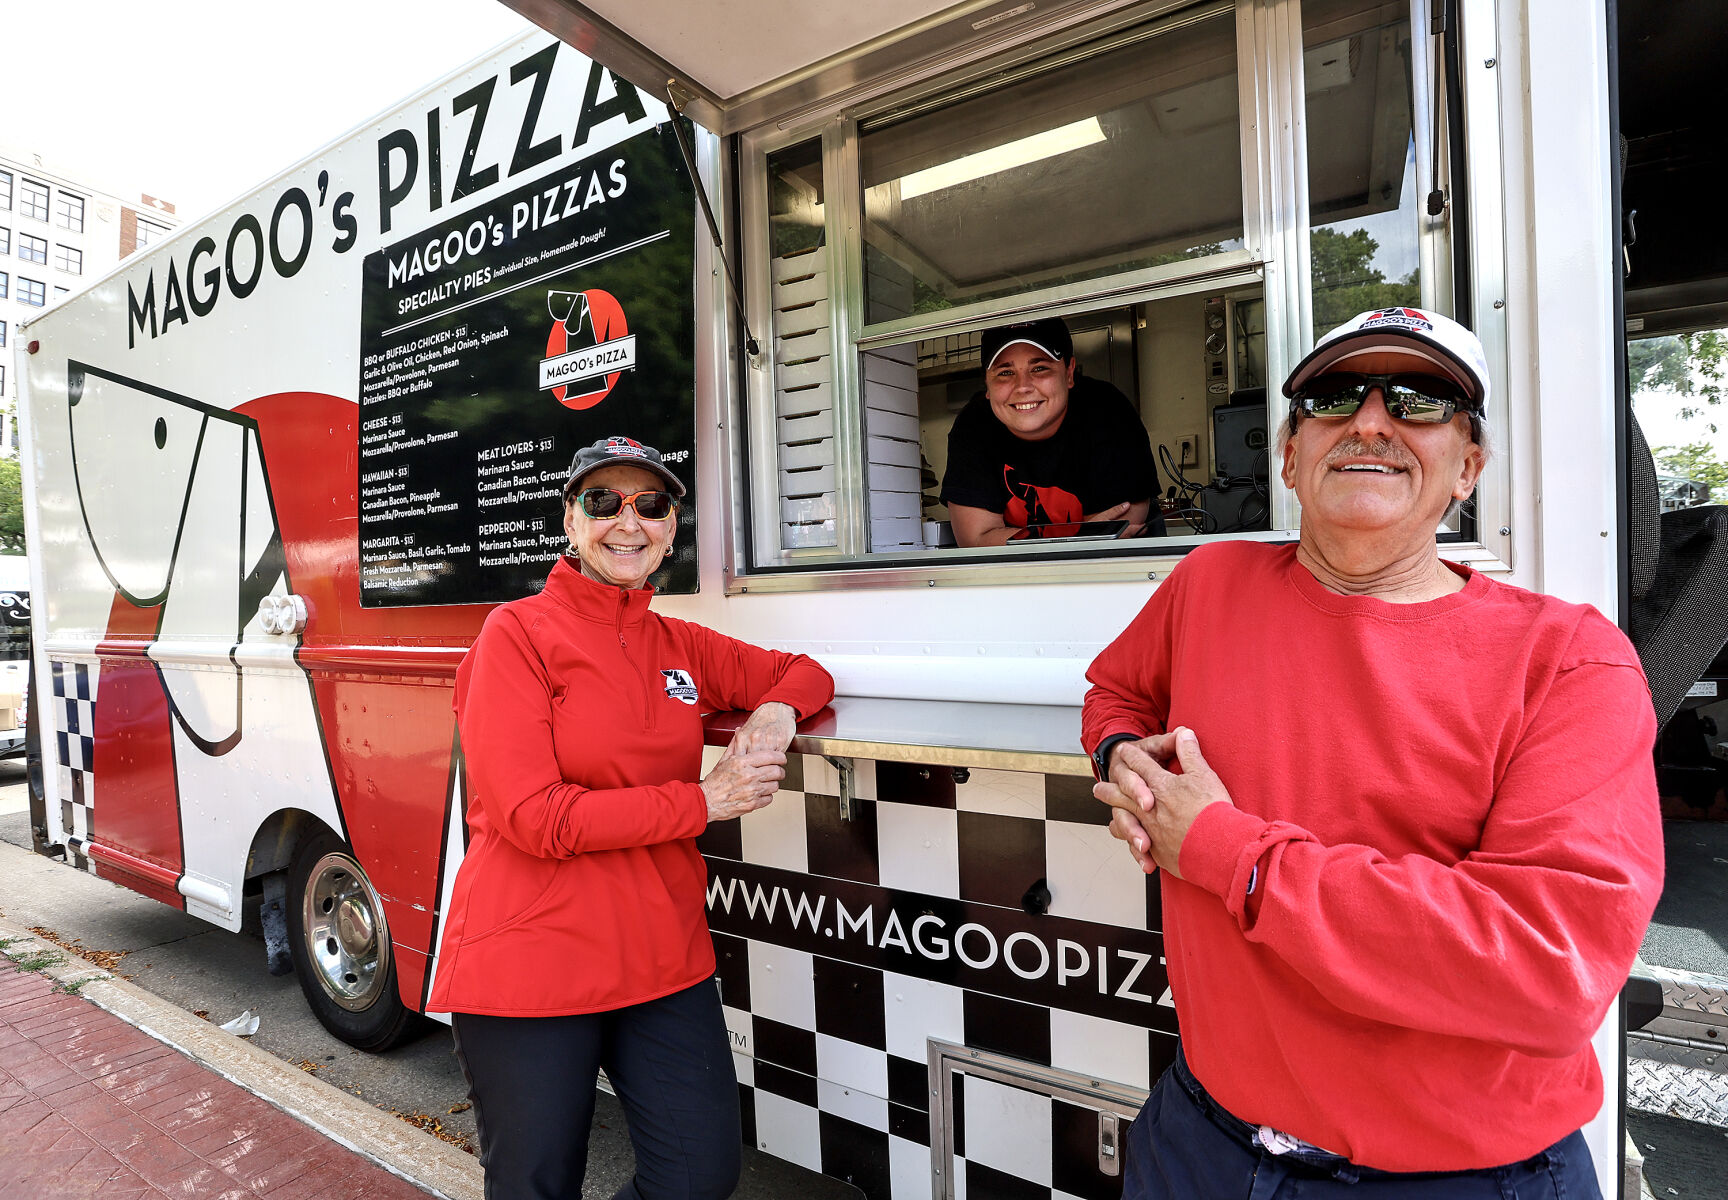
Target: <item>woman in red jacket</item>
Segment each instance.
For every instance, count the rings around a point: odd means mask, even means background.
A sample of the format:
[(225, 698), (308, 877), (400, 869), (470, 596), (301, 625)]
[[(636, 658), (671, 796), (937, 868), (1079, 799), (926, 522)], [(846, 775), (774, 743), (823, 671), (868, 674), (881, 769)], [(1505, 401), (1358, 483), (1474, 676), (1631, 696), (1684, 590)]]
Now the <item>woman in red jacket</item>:
[[(488, 1198), (580, 1197), (598, 1069), (603, 1067), (626, 1112), (638, 1169), (618, 1197), (725, 1197), (735, 1187), (740, 1161), (737, 1086), (714, 975), (715, 957), (704, 913), (706, 868), (693, 840), (713, 821), (733, 819), (767, 804), (775, 793), (795, 724), (832, 698), (832, 679), (813, 659), (758, 648), (649, 610), (649, 579), (672, 545), (682, 484), (653, 448), (615, 436), (580, 451), (563, 492), (569, 550), (553, 567), (543, 592), (495, 609), (458, 672), (455, 702), (467, 774), (469, 845), (456, 880), (429, 1010), (452, 1013), (457, 1049), (474, 1099)], [(700, 782), (704, 711), (754, 708), (718, 764)]]

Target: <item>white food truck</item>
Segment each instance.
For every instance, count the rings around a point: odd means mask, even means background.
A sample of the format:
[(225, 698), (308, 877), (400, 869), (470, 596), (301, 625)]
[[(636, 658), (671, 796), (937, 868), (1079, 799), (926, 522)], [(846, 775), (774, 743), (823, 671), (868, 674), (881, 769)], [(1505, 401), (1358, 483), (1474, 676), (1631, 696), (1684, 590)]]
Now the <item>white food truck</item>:
[[(1084, 669), (1188, 550), (1217, 538), (1291, 541), (1299, 509), (1268, 460), (1282, 378), (1320, 334), (1361, 309), (1417, 304), (1456, 315), (1488, 347), (1498, 448), (1474, 503), (1436, 534), (1446, 557), (1630, 620), (1640, 510), (1629, 504), (1614, 28), (1602, 6), (1563, 0), (886, 0), (865, 6), (509, 0), (540, 26), (137, 256), (18, 331), (36, 663), (45, 714), (41, 849), (233, 930), (255, 896), (274, 971), (295, 970), (319, 1019), (354, 1045), (384, 1050), (413, 1030), (435, 974), (439, 930), (465, 840), (463, 759), (450, 705), (454, 672), (490, 606), (535, 590), (561, 546), (557, 494), (575, 448), (617, 432), (657, 445), (692, 488), (657, 607), (745, 639), (817, 656), (838, 679), (833, 708), (805, 726), (777, 802), (703, 836), (721, 984), (754, 1146), (858, 1185), (869, 1197), (1112, 1196), (1120, 1190), (1118, 1138), (1177, 1044), (1161, 954), (1158, 892), (1110, 838), (1078, 737)], [(954, 417), (980, 387), (979, 331), (1011, 319), (1064, 317), (1083, 373), (1128, 395), (1157, 448), (1161, 538), (1050, 537), (985, 548), (957, 546), (938, 492)], [(1610, 1097), (1587, 1133), (1609, 1196), (1620, 1186), (1623, 1025), (1613, 1015), (1598, 1037)]]

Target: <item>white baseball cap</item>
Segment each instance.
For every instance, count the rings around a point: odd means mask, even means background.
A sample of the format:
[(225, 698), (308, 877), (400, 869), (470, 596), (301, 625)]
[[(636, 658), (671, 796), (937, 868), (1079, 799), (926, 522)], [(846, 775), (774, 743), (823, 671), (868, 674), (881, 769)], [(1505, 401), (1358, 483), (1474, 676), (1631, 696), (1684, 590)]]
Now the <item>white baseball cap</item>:
[(1306, 383), (1348, 357), (1377, 352), (1413, 354), (1433, 362), (1464, 389), (1479, 411), (1486, 408), (1490, 393), (1490, 381), (1484, 348), (1475, 334), (1449, 317), (1421, 309), (1401, 307), (1374, 310), (1362, 313), (1327, 333), (1295, 368), (1282, 387), (1283, 395), (1293, 398)]

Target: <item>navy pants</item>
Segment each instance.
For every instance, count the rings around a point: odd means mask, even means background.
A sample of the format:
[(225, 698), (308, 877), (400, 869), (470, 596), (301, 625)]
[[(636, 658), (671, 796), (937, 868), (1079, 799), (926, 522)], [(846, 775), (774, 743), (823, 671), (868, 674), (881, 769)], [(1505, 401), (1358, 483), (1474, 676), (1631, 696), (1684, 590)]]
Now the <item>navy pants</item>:
[(717, 989), (707, 980), (670, 996), (608, 1012), (550, 1018), (521, 1018), (452, 1014), (457, 1053), (470, 1089), (478, 1127), (487, 1200), (581, 1200), (598, 1070), (603, 1067), (625, 1111), (636, 1160), (636, 1175), (616, 1194), (618, 1200), (718, 1200), (731, 1194), (739, 1177), (741, 1154), (738, 1087)]
[[(1336, 1154), (1295, 1152), (1275, 1156), (1253, 1140), (1253, 1129), (1218, 1106), (1198, 1083), (1179, 1054), (1177, 1062), (1161, 1077), (1125, 1139), (1124, 1200), (1437, 1200), (1602, 1200), (1592, 1162), (1581, 1133), (1574, 1133), (1527, 1160), (1498, 1167), (1462, 1172), (1396, 1173), (1355, 1166)], [(1459, 1120), (1493, 1119), (1491, 1112), (1459, 1114)]]

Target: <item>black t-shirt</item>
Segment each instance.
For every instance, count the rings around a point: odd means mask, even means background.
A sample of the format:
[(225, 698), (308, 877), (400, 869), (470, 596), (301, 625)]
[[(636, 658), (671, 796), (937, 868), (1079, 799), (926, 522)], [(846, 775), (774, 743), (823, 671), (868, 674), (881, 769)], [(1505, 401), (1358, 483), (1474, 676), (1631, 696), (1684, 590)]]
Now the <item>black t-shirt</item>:
[(1155, 537), (1165, 533), (1157, 501), (1158, 477), (1148, 435), (1130, 401), (1112, 385), (1080, 375), (1069, 392), (1068, 409), (1056, 433), (1046, 440), (1028, 441), (1015, 437), (996, 417), (985, 394), (977, 394), (956, 417), (949, 436), (947, 465), (941, 492), (941, 501), (1001, 513), (1007, 525), (1018, 526), (1072, 522), (1124, 502), (1153, 501), (1146, 533)]

